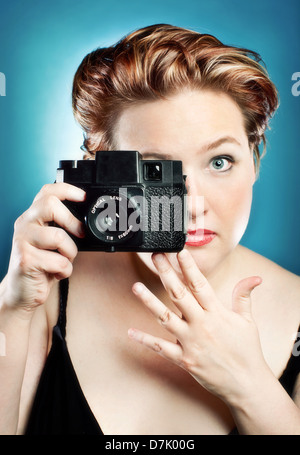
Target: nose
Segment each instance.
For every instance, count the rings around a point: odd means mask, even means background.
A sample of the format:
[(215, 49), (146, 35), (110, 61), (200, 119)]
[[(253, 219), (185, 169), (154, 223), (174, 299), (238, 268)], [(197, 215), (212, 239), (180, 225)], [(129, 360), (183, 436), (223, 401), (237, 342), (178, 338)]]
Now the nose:
[(188, 211), (190, 220), (199, 222), (203, 219), (208, 209), (207, 201), (206, 200), (204, 190), (202, 187), (200, 180), (192, 171), (187, 176), (186, 180), (186, 184), (188, 197)]

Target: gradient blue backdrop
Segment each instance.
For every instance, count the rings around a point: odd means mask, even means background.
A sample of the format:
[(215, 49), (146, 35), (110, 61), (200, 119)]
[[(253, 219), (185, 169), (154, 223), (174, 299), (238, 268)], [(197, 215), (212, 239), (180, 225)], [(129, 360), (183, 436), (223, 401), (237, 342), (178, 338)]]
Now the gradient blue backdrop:
[(169, 23), (213, 34), (228, 43), (251, 48), (261, 54), (280, 93), (281, 106), (272, 123), (272, 129), (268, 134), (268, 153), (263, 161), (259, 180), (255, 185), (253, 209), (248, 229), (242, 243), (296, 273), (300, 274), (299, 246), (300, 221), (299, 200), (299, 130), (300, 98), (292, 95), (292, 73), (300, 71), (300, 16), (300, 0), (254, 0), (242, 2), (238, 0), (189, 0), (185, 2), (174, 0), (120, 0), (108, 1), (98, 0), (6, 1), (0, 0), (0, 71), (6, 75), (6, 96), (0, 97), (1, 169), (0, 192), (0, 280), (5, 275), (8, 265), (14, 221), (31, 203), (35, 195), (44, 183), (54, 181), (57, 164), (60, 159), (81, 159), (82, 134), (72, 117), (70, 94), (74, 72), (85, 54), (97, 47), (112, 44), (130, 31), (154, 23)]

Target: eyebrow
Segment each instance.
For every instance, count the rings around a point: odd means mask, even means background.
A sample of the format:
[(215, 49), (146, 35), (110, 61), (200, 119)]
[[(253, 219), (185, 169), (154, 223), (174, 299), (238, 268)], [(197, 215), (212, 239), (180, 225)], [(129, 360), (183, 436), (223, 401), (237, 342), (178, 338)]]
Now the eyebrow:
[(225, 136), (203, 146), (204, 151), (208, 151), (216, 148), (224, 144), (225, 143), (235, 144), (236, 145), (241, 146), (241, 144), (235, 137), (231, 136)]
[[(214, 149), (219, 147), (222, 145), (227, 143), (236, 145), (241, 146), (241, 144), (237, 139), (232, 136), (226, 136), (219, 138), (212, 142), (210, 142), (204, 145), (201, 149), (202, 150), (206, 152), (207, 152)], [(163, 159), (168, 160), (172, 159), (172, 155), (168, 153), (161, 152), (155, 151), (147, 151), (142, 153), (143, 160), (144, 159), (148, 159), (146, 158), (150, 157), (154, 159)]]
[(146, 152), (142, 152), (142, 158), (144, 159), (150, 157), (152, 160), (152, 158), (156, 159), (171, 160), (172, 158), (171, 154), (155, 151), (150, 151)]

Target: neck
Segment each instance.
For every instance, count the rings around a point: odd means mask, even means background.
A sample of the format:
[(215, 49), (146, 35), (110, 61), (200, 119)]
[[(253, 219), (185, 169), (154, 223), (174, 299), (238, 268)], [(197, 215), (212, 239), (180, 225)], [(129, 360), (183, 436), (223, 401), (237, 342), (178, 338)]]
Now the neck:
[(242, 262), (241, 255), (241, 251), (242, 247), (239, 245), (233, 249), (217, 266), (206, 275), (206, 277), (214, 290), (218, 298), (226, 305), (231, 305), (232, 295), (233, 289), (237, 283), (241, 278)]

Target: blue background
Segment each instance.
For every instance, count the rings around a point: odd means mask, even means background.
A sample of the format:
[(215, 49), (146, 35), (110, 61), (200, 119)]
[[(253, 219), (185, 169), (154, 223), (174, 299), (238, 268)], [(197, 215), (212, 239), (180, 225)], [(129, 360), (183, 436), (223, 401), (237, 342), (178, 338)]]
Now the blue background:
[(176, 0), (153, 0), (148, 2), (140, 0), (98, 0), (6, 1), (0, 0), (0, 71), (6, 75), (6, 96), (0, 97), (1, 170), (0, 189), (0, 280), (5, 275), (8, 265), (14, 221), (31, 203), (35, 195), (44, 183), (54, 181), (57, 164), (60, 159), (81, 159), (82, 132), (73, 119), (71, 107), (71, 91), (73, 75), (82, 59), (88, 52), (100, 46), (110, 45), (132, 30), (155, 23), (169, 23), (216, 35), (226, 43), (250, 48), (260, 53), (266, 63), (271, 77), (279, 89), (281, 106), (272, 123), (272, 130), (268, 132), (268, 152), (262, 163), (260, 177), (255, 185), (253, 209), (248, 228), (242, 243), (296, 273), (300, 273), (299, 252), (300, 248), (299, 173), (299, 140), (300, 98), (292, 95), (292, 73), (300, 71), (300, 0), (254, 0), (242, 2), (238, 0), (191, 0), (184, 2)]

